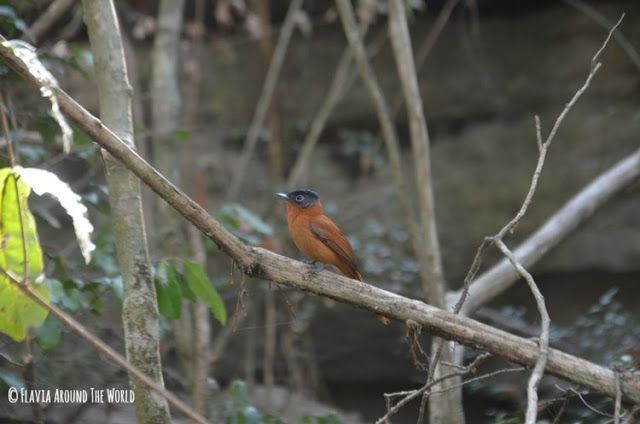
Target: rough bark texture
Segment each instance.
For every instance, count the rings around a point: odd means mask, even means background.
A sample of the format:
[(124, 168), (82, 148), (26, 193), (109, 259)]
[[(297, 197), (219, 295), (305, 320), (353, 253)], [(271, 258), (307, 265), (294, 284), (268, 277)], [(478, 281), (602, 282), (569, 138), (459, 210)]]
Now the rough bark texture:
[[(438, 336), (457, 341), (468, 346), (486, 350), (513, 362), (529, 366), (534, 364), (538, 355), (538, 348), (535, 342), (516, 336), (466, 317), (455, 315), (417, 300), (411, 299), (325, 271), (317, 274), (309, 274), (307, 264), (287, 258), (264, 249), (246, 245), (228, 231), (193, 200), (189, 198), (152, 167), (99, 120), (92, 115), (62, 90), (57, 92), (61, 110), (83, 131), (125, 165), (188, 220), (216, 243), (220, 250), (231, 257), (245, 274), (266, 279), (386, 315), (401, 321), (414, 321)], [(546, 369), (548, 373), (613, 397), (616, 393), (615, 375), (613, 371), (555, 349), (551, 349)], [(29, 71), (25, 64), (6, 46), (0, 46), (0, 57), (12, 69), (39, 89), (43, 85)], [(624, 374), (620, 379), (623, 401), (640, 404), (640, 380)], [(640, 175), (640, 149), (620, 163), (625, 166), (628, 177), (617, 189), (618, 193), (631, 185)]]
[[(139, 180), (120, 162), (107, 152), (103, 151), (108, 183), (117, 258), (124, 284), (124, 294), (122, 311), (127, 357), (129, 361), (159, 383), (163, 384), (162, 370), (158, 347), (159, 343), (158, 313), (155, 292), (150, 270), (145, 229), (142, 214), (142, 206)], [(99, 97), (101, 118), (120, 137), (129, 149), (134, 149), (131, 110), (131, 89), (127, 75), (122, 42), (113, 1), (93, 0), (82, 0), (94, 58)], [(135, 409), (138, 422), (171, 423), (168, 401), (134, 378), (130, 378), (136, 395)]]

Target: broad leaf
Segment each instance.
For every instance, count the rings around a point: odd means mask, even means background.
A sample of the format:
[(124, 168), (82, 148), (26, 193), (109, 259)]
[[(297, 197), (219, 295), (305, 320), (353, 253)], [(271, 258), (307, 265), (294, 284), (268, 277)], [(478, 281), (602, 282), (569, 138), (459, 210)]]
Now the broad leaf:
[(273, 234), (273, 228), (252, 211), (238, 204), (225, 204), (216, 215), (226, 226), (232, 230), (238, 230), (246, 233), (250, 231), (255, 231), (261, 234), (269, 236)]
[(61, 323), (58, 318), (52, 315), (49, 315), (42, 326), (39, 327), (36, 331), (36, 341), (41, 348), (46, 351), (54, 349), (59, 343), (61, 336)]
[(4, 333), (18, 341), (24, 340), (30, 327), (38, 327), (43, 323), (48, 313), (47, 309), (38, 305), (19, 289), (4, 273), (7, 272), (19, 280), (25, 279), (32, 289), (44, 299), (48, 301), (48, 290), (43, 281), (43, 260), (34, 218), (28, 208), (27, 200), (30, 190), (29, 186), (13, 174), (9, 168), (0, 169), (0, 268), (4, 271), (0, 276), (0, 332)]
[(157, 268), (157, 273), (155, 281), (155, 286), (157, 295), (158, 307), (161, 314), (166, 317), (173, 320), (180, 318), (182, 309), (182, 292), (176, 271), (170, 263), (166, 261), (159, 261)]
[(23, 168), (17, 165), (13, 171), (20, 175), (36, 194), (41, 195), (46, 193), (51, 195), (58, 200), (58, 201), (72, 219), (77, 240), (86, 263), (90, 262), (92, 253), (96, 247), (91, 240), (90, 236), (93, 231), (93, 227), (91, 223), (87, 218), (87, 209), (82, 202), (80, 196), (73, 192), (69, 185), (60, 180), (55, 174), (45, 170), (34, 168)]
[(198, 264), (187, 261), (184, 261), (184, 277), (192, 291), (208, 305), (214, 316), (222, 325), (226, 325), (227, 315), (225, 306), (217, 291), (206, 275), (202, 267)]

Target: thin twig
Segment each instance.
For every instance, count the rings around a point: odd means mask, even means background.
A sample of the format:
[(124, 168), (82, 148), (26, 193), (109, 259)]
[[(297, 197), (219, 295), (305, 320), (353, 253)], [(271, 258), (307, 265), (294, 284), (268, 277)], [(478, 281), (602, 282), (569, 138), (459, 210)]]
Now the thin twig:
[(615, 381), (616, 391), (614, 411), (614, 424), (620, 424), (620, 420), (621, 418), (620, 414), (621, 410), (621, 405), (622, 393), (620, 383), (620, 375), (619, 371), (614, 369), (615, 375)]
[(244, 146), (229, 189), (229, 197), (233, 199), (237, 196), (246, 175), (249, 164), (259, 138), (260, 132), (275, 90), (288, 46), (295, 27), (296, 18), (304, 0), (292, 0), (289, 6), (276, 47), (274, 51), (260, 96), (258, 100), (252, 121), (244, 143)]
[(12, 283), (35, 302), (47, 310), (63, 322), (74, 332), (81, 338), (85, 340), (88, 344), (115, 365), (124, 370), (163, 397), (173, 406), (188, 417), (198, 423), (207, 424), (207, 420), (196, 412), (157, 382), (134, 366), (99, 338), (92, 334), (81, 324), (71, 316), (55, 305), (50, 303), (31, 288), (30, 284), (22, 284), (18, 279), (5, 269), (0, 268), (0, 272)]
[[(540, 174), (547, 151), (565, 117), (589, 86), (594, 76), (602, 65), (597, 60), (609, 41), (612, 34), (620, 24), (625, 15), (623, 13), (617, 23), (611, 29), (603, 44), (591, 59), (591, 65), (589, 73), (585, 81), (566, 105), (556, 120), (544, 143), (542, 143), (542, 138), (539, 134), (539, 125), (536, 118), (536, 137), (540, 153), (527, 195), (519, 211), (514, 217), (496, 236), (502, 237), (508, 232), (512, 231), (525, 213), (535, 192)], [(464, 286), (461, 291), (454, 294), (454, 298), (464, 301), (471, 292), (480, 299), (471, 302), (471, 306), (465, 308), (465, 312), (469, 313), (488, 301), (505, 288), (515, 279), (512, 274), (507, 282), (504, 278), (491, 277), (489, 282), (481, 284), (481, 289), (476, 285), (478, 281), (473, 281), (472, 288)], [(566, 207), (548, 221), (539, 232), (533, 235), (516, 250), (516, 256), (524, 266), (530, 266), (541, 254), (533, 256), (531, 252), (547, 251), (550, 247), (536, 246), (531, 246), (534, 239), (539, 243), (543, 243), (538, 239), (551, 221), (566, 221), (566, 217), (558, 218), (564, 210), (575, 209), (576, 197)], [(505, 270), (501, 263), (484, 274), (479, 279), (487, 280), (483, 278), (490, 273), (504, 273)], [(594, 185), (590, 185), (577, 196), (583, 200), (581, 196), (592, 189)], [(493, 290), (487, 284), (497, 285), (496, 280), (505, 280), (500, 282), (500, 287)], [(575, 228), (577, 222), (571, 226), (565, 225), (566, 231)], [(592, 204), (582, 205), (590, 211), (594, 208)], [(528, 255), (522, 258), (521, 250), (525, 250)], [(477, 256), (474, 260), (474, 264), (478, 261)], [(559, 242), (559, 237), (556, 238), (555, 243)], [(546, 143), (547, 149), (542, 149)], [(571, 215), (578, 216), (575, 212)]]
[[(624, 17), (624, 13), (611, 29), (603, 44), (592, 57), (590, 71), (585, 81), (559, 115), (545, 141), (542, 142), (540, 118), (535, 115), (536, 133), (536, 140), (539, 151), (539, 155), (535, 170), (527, 193), (519, 211), (495, 236), (490, 237), (490, 241), (497, 246), (506, 257), (521, 277), (525, 279), (531, 290), (536, 302), (537, 308), (541, 318), (541, 329), (539, 341), (540, 347), (540, 354), (537, 360), (528, 383), (527, 394), (527, 407), (525, 420), (526, 424), (534, 424), (537, 416), (537, 388), (543, 374), (548, 356), (549, 331), (550, 319), (545, 305), (544, 298), (540, 292), (533, 278), (502, 240), (508, 233), (513, 232), (520, 221), (526, 213), (535, 193), (548, 150), (561, 124), (568, 113), (588, 87), (601, 65), (597, 60), (609, 41), (613, 33), (620, 24)], [(468, 274), (475, 273), (479, 259), (487, 240), (480, 247)], [(466, 284), (455, 308), (457, 314), (468, 294), (468, 284)]]
[(573, 388), (569, 388), (568, 391), (571, 392), (577, 396), (580, 400), (588, 409), (597, 414), (606, 417), (611, 418), (615, 417), (613, 415), (609, 414), (598, 409), (593, 406), (588, 402), (586, 400), (582, 394), (575, 389)]
[[(606, 17), (605, 17), (592, 6), (581, 0), (562, 0), (566, 3), (572, 6), (590, 18), (602, 27), (608, 31), (612, 26)], [(612, 35), (615, 40), (625, 52), (627, 56), (636, 67), (640, 70), (640, 55), (633, 45), (624, 35), (621, 31), (620, 31)]]
[(554, 420), (552, 424), (559, 424), (560, 422), (560, 420), (569, 401), (569, 397), (565, 397), (563, 402), (561, 406), (559, 411), (555, 414)]
[(509, 260), (516, 270), (526, 281), (535, 299), (538, 311), (541, 318), (541, 327), (539, 339), (539, 355), (529, 380), (527, 390), (527, 408), (525, 418), (526, 424), (535, 424), (537, 416), (537, 410), (538, 398), (537, 389), (544, 372), (549, 353), (549, 334), (550, 318), (545, 303), (544, 298), (531, 275), (517, 260), (513, 254), (504, 243), (501, 238), (495, 238), (494, 243)]
[[(28, 279), (28, 259), (24, 223), (24, 219), (21, 198), (18, 186), (18, 176), (15, 174), (13, 180), (15, 193), (17, 201), (17, 207), (22, 243), (23, 266), (22, 277), (22, 283), (24, 284)], [(13, 148), (13, 144), (5, 112), (4, 96), (2, 91), (0, 89), (0, 116), (4, 133), (6, 140), (10, 164), (12, 168), (17, 165), (15, 153)]]
[[(503, 369), (495, 371), (472, 378), (456, 385), (451, 386), (441, 390), (433, 391), (429, 390), (437, 384), (450, 379), (463, 376), (470, 373), (475, 373), (478, 365), (492, 355), (487, 352), (475, 358), (473, 362), (468, 365), (463, 371), (451, 373), (432, 381), (426, 383), (418, 389), (414, 390), (389, 393), (384, 395), (387, 402), (387, 413), (382, 417), (376, 421), (376, 424), (382, 424), (386, 422), (403, 407), (408, 403), (427, 392), (431, 394), (436, 394), (443, 393), (454, 388), (457, 388), (473, 382), (507, 372), (522, 371), (521, 367)], [(390, 406), (393, 398), (403, 396), (405, 397), (399, 401), (395, 405)]]
[(515, 367), (513, 368), (507, 368), (501, 369), (476, 377), (466, 380), (459, 384), (446, 388), (448, 389), (443, 389), (439, 391), (434, 391), (430, 394), (437, 394), (441, 393), (445, 391), (464, 386), (468, 384), (499, 375), (501, 374), (515, 372), (522, 372), (526, 369), (519, 367)]
[(13, 149), (13, 143), (9, 128), (8, 123), (5, 112), (4, 92), (0, 89), (0, 115), (5, 139), (7, 147), (7, 150), (11, 167), (16, 167), (16, 158), (15, 153)]

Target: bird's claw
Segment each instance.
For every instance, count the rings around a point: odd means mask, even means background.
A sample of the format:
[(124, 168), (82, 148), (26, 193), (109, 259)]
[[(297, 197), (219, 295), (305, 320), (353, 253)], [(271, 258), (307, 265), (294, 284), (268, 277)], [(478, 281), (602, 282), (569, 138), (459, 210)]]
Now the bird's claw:
[(315, 266), (308, 271), (311, 273), (318, 273), (325, 269), (325, 264), (317, 261), (313, 261), (311, 264)]
[(311, 278), (316, 274), (324, 270), (325, 264), (321, 262), (315, 260), (303, 259), (302, 262), (312, 266), (308, 271), (304, 273), (304, 278), (306, 279)]

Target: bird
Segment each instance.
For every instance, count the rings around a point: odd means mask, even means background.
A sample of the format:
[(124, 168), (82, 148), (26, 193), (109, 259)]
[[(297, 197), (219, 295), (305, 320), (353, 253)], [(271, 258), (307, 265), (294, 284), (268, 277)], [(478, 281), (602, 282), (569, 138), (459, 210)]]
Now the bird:
[[(293, 242), (304, 255), (310, 258), (316, 266), (310, 270), (314, 272), (319, 272), (324, 268), (324, 264), (333, 265), (347, 277), (364, 282), (362, 275), (359, 271), (355, 255), (351, 244), (338, 227), (329, 217), (325, 215), (317, 192), (309, 189), (298, 189), (287, 193), (275, 193), (278, 197), (286, 201), (286, 211), (288, 227)], [(389, 324), (389, 318), (378, 314), (377, 319), (385, 325)]]

